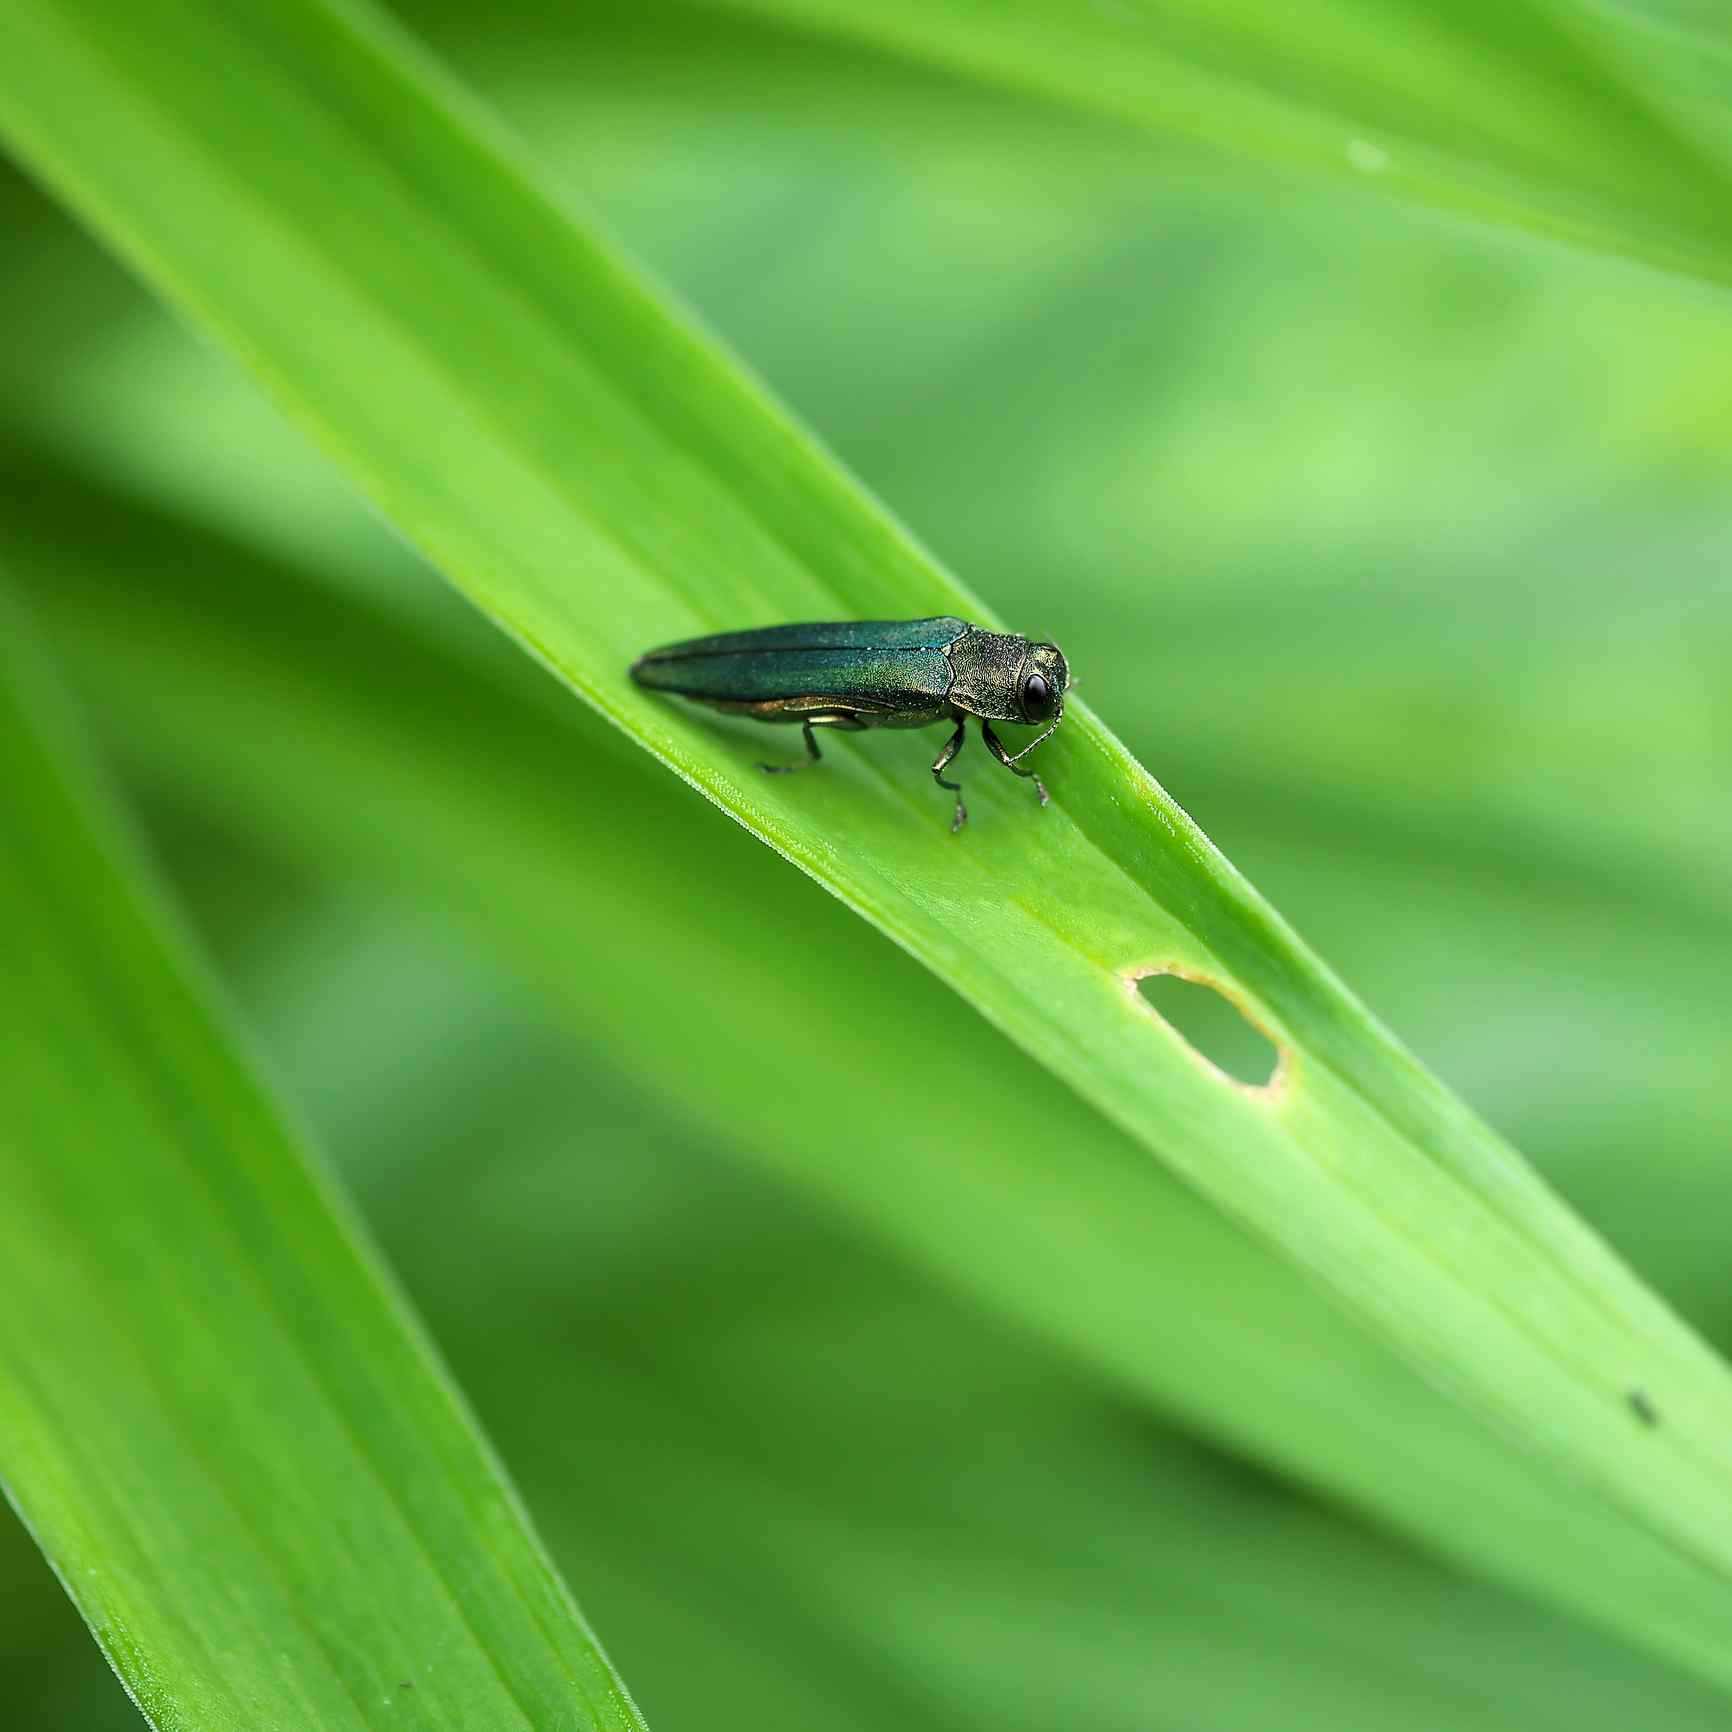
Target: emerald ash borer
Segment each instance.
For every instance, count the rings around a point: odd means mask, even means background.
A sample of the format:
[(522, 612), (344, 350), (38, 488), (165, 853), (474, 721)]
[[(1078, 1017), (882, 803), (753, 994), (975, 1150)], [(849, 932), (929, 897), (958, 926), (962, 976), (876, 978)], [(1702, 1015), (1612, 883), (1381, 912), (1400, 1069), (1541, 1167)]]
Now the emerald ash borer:
[[(1069, 677), (1066, 660), (1055, 645), (977, 628), (955, 616), (903, 621), (850, 621), (795, 624), (695, 638), (649, 651), (629, 670), (636, 683), (766, 722), (801, 725), (808, 756), (803, 763), (758, 766), (772, 775), (806, 768), (822, 759), (813, 729), (919, 728), (952, 721), (955, 728), (930, 768), (938, 785), (957, 794), (951, 831), (959, 831), (968, 819), (959, 784), (944, 775), (964, 743), (969, 716), (979, 719), (983, 743), (999, 764), (1034, 783), (1041, 805), (1049, 801), (1045, 785), (1019, 761), (1058, 727)], [(1046, 727), (1036, 739), (1013, 756), (994, 732), (993, 722)]]

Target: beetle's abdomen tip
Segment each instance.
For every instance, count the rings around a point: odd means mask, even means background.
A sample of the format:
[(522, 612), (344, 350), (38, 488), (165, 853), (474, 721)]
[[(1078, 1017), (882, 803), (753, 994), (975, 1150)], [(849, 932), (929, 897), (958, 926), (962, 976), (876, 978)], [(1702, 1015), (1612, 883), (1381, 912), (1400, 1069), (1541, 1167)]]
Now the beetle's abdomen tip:
[(679, 677), (684, 664), (677, 658), (671, 658), (662, 651), (650, 651), (633, 662), (628, 671), (633, 682), (642, 688), (660, 691), (683, 690), (686, 682)]

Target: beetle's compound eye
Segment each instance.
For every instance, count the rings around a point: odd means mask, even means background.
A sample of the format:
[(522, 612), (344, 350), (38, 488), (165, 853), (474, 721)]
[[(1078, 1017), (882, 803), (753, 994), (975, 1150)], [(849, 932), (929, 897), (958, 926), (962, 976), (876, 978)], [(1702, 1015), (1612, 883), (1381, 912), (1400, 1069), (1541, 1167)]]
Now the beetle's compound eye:
[(1052, 714), (1054, 694), (1050, 683), (1044, 675), (1038, 672), (1032, 672), (1024, 683), (1022, 694), (1022, 707), (1025, 718), (1031, 723), (1048, 720)]

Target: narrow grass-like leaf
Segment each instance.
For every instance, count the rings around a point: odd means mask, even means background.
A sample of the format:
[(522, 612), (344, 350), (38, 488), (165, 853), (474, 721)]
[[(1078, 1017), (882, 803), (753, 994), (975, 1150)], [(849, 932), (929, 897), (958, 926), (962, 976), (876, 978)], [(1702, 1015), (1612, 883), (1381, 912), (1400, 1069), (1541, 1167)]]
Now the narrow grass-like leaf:
[[(236, 349), (283, 404), (464, 591), (617, 725), (949, 981), (962, 996), (1223, 1210), (1330, 1285), (1363, 1320), (1631, 1536), (1605, 1556), (1607, 1610), (1634, 1633), (1697, 1628), (1725, 1615), (1732, 1578), (1732, 1385), (1723, 1366), (1553, 1198), (1512, 1152), (1416, 1065), (1320, 965), (1083, 705), (1043, 756), (1056, 804), (1043, 814), (1009, 777), (971, 779), (974, 827), (948, 838), (915, 740), (837, 746), (827, 775), (768, 782), (751, 767), (763, 747), (633, 690), (623, 668), (647, 644), (692, 632), (799, 617), (985, 613), (714, 348), (603, 246), (561, 215), (483, 118), (387, 26), (360, 8), (269, 0), (241, 11), (210, 0), (88, 0), (73, 13), (43, 0), (17, 0), (0, 18), (0, 132), (154, 281)], [(1162, 966), (1215, 982), (1258, 1020), (1283, 1053), (1279, 1087), (1251, 1092), (1221, 1081), (1143, 1007), (1133, 981)], [(1625, 1566), (1656, 1545), (1676, 1558), (1678, 1592), (1658, 1608), (1626, 1585)], [(585, 799), (582, 763), (572, 764), (571, 799)], [(1066, 644), (1086, 682), (1087, 645)], [(1637, 1386), (1658, 1424), (1632, 1413)]]
[[(1697, 1593), (1690, 1568), (1493, 1436), (1142, 1156), (1137, 1145), (1034, 1066), (1016, 1066), (1000, 1036), (957, 1010), (938, 981), (882, 955), (876, 938), (829, 899), (778, 878), (778, 864), (699, 804), (660, 800), (651, 764), (578, 706), (550, 708), (229, 543), (36, 467), (0, 472), (2, 544), (56, 625), (130, 765), (168, 806), (208, 811), (313, 871), (416, 895), (458, 915), (512, 959), (573, 1028), (648, 1092), (663, 1093), (669, 1054), (678, 1054), (677, 1096), (708, 1138), (825, 1198), (934, 1272), (1033, 1328), (1121, 1389), (1410, 1533), (1449, 1556), (1633, 1634), (1711, 1674), (1719, 1673), (1722, 1609)], [(846, 981), (847, 1018), (810, 1014)], [(598, 813), (608, 817), (608, 847), (592, 845)], [(813, 1125), (845, 1124), (840, 1148)]]
[(1278, 164), (1331, 174), (1497, 223), (1660, 264), (1722, 284), (1732, 282), (1732, 176), (1710, 140), (1726, 131), (1723, 108), (1704, 126), (1697, 81), (1680, 72), (1680, 55), (1625, 11), (1554, 0), (1481, 0), (1431, 8), (1404, 0), (1208, 0), (1120, 0), (1085, 7), (1054, 0), (890, 0), (865, 8), (839, 0), (711, 0), (717, 4), (1065, 105)]
[(0, 1008), (0, 1475), (127, 1689), (161, 1728), (406, 1727), (629, 1729), (642, 1724), (544, 1556), (484, 1444), (348, 1220), (296, 1151), (277, 1113), (239, 1059), (182, 954), (144, 904), (110, 823), (49, 745), (61, 725), (27, 655), (21, 618), (8, 602), (0, 616), (0, 762), (0, 927), (8, 936)]

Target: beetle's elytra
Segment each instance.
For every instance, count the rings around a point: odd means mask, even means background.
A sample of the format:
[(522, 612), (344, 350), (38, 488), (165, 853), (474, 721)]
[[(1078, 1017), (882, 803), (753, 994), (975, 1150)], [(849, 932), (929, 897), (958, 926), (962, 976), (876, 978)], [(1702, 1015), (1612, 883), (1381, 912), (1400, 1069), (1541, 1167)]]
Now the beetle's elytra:
[[(1018, 762), (1059, 725), (1069, 676), (1067, 661), (1055, 645), (977, 628), (955, 616), (906, 621), (849, 621), (796, 624), (696, 638), (649, 651), (629, 670), (636, 683), (766, 722), (802, 725), (808, 757), (802, 764), (759, 766), (769, 773), (788, 773), (821, 760), (813, 729), (915, 728), (954, 721), (954, 730), (931, 768), (939, 785), (957, 794), (951, 831), (960, 831), (967, 818), (959, 784), (943, 775), (964, 743), (968, 717), (979, 719), (983, 743), (1002, 766), (1033, 782), (1043, 807), (1049, 796), (1039, 777)], [(1007, 752), (991, 724), (1047, 725), (1037, 739), (1014, 755)]]

